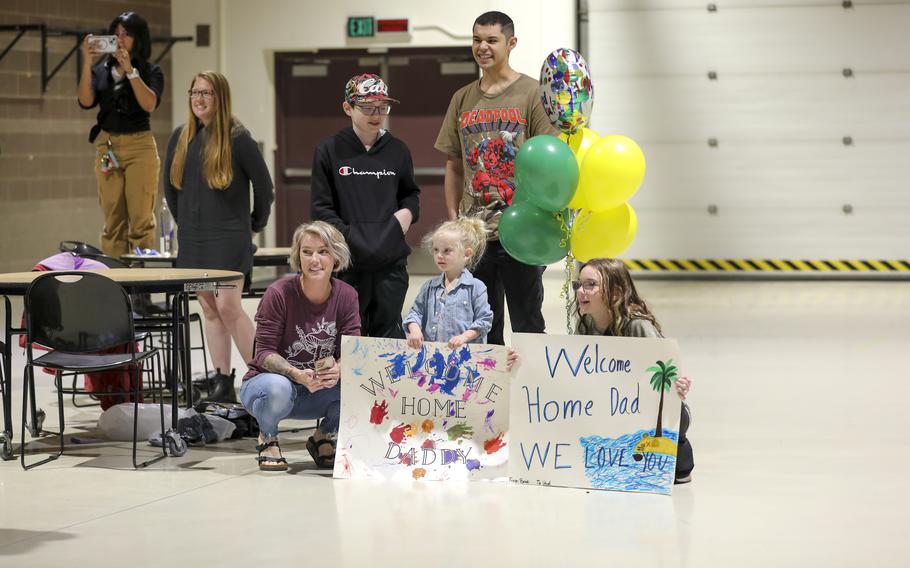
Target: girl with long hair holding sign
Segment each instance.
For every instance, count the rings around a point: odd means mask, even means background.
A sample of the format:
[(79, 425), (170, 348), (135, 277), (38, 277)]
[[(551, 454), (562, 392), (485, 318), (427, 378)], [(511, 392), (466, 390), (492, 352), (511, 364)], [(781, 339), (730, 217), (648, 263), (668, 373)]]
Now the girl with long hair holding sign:
[[(599, 258), (590, 260), (581, 265), (578, 279), (572, 283), (575, 294), (573, 305), (577, 319), (576, 334), (655, 338), (663, 338), (661, 327), (657, 320), (637, 291), (630, 273), (624, 263), (617, 259)], [(690, 423), (691, 413), (685, 400), (692, 383), (692, 379), (682, 376), (675, 383), (676, 392), (683, 401), (680, 420), (675, 479), (676, 483), (688, 483), (691, 479), (691, 472), (694, 467), (694, 459), (691, 445), (685, 435)]]

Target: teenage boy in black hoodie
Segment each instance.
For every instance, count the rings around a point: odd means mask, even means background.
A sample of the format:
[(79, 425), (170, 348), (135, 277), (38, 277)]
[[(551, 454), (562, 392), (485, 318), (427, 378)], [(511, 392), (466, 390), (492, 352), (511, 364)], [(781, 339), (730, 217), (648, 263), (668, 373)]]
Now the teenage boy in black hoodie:
[(358, 291), (363, 336), (405, 338), (401, 322), (402, 307), (408, 287), (407, 258), (411, 251), (404, 238), (411, 225), (419, 219), (419, 189), (415, 181), (411, 154), (404, 142), (392, 136), (383, 126), (392, 104), (400, 102), (389, 97), (387, 85), (378, 75), (362, 74), (350, 79), (346, 85), (343, 111), (352, 119), (352, 126), (320, 142), (314, 155), (311, 194), (312, 219), (326, 221), (341, 231), (351, 250), (353, 263), (351, 268), (338, 275)]

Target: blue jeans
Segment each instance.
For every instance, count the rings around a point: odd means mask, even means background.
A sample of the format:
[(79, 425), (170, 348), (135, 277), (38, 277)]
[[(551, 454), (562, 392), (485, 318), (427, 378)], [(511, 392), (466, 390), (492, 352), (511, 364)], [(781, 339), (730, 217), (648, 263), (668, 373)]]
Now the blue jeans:
[(261, 373), (243, 382), (240, 391), (240, 398), (243, 405), (257, 420), (263, 436), (278, 436), (278, 422), (286, 418), (301, 419), (321, 419), (320, 430), (327, 434), (337, 432), (340, 418), (340, 384), (328, 389), (322, 389), (312, 394), (305, 386), (293, 382), (283, 375), (271, 373)]

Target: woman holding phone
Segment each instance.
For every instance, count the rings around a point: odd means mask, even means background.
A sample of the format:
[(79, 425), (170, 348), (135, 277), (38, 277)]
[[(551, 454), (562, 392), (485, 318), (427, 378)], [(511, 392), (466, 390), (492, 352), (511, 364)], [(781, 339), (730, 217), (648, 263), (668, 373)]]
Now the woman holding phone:
[(287, 461), (282, 457), (278, 442), (278, 423), (285, 418), (322, 420), (306, 445), (317, 466), (330, 469), (334, 463), (335, 447), (334, 440), (340, 420), (340, 344), (342, 335), (360, 336), (361, 326), (358, 297), (355, 288), (332, 276), (350, 265), (351, 253), (341, 233), (323, 220), (299, 225), (293, 236), (289, 265), (297, 273), (274, 282), (263, 296), (256, 315), (256, 350), (241, 388), (240, 397), (244, 406), (258, 421), (260, 428), (259, 442), (257, 446), (259, 467), (265, 471), (283, 471), (288, 469)]
[[(164, 76), (159, 66), (148, 61), (151, 53), (151, 41), (147, 22), (135, 12), (125, 12), (114, 18), (109, 27), (109, 36), (85, 36), (82, 45), (83, 62), (77, 91), (79, 105), (84, 109), (99, 107), (96, 124), (90, 130), (89, 141), (96, 145), (95, 165), (99, 198), (104, 220), (101, 242), (103, 253), (118, 258), (136, 248), (155, 248), (155, 209), (160, 161), (155, 140), (150, 128), (150, 114), (158, 107), (164, 87)], [(94, 66), (93, 57), (104, 55)]]

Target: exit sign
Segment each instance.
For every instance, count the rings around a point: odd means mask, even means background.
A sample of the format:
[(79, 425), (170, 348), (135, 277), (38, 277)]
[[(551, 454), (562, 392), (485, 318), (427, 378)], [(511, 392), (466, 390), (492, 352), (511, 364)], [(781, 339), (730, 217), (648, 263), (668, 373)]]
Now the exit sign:
[(374, 36), (374, 17), (349, 17), (348, 20), (347, 35), (352, 38), (357, 37), (370, 37)]

